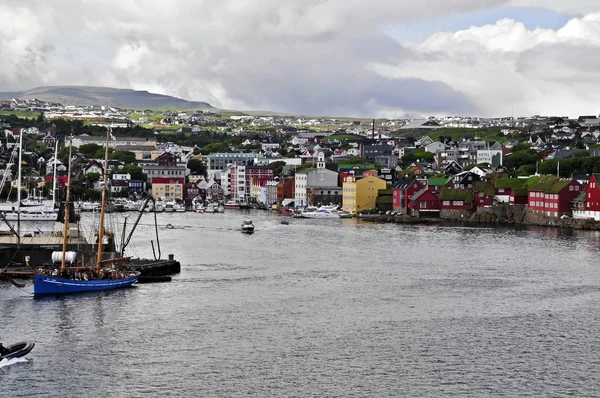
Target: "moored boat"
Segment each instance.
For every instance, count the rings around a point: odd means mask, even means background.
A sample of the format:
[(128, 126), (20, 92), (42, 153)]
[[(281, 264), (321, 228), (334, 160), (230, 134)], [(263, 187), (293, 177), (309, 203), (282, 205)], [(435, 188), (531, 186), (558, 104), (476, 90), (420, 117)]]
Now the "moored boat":
[(224, 204), (224, 208), (228, 208), (231, 209), (236, 208), (240, 208), (240, 203), (233, 200), (230, 200)]
[[(108, 144), (109, 130), (107, 136), (104, 167), (104, 183), (102, 187), (102, 195), (100, 219), (98, 234), (96, 260), (93, 266), (82, 257), (78, 263), (77, 252), (73, 251), (67, 252), (67, 239), (69, 232), (69, 211), (65, 211), (64, 228), (62, 236), (63, 240), (62, 252), (54, 252), (51, 260), (55, 263), (61, 262), (60, 269), (48, 270), (38, 270), (34, 275), (34, 296), (68, 294), (115, 289), (129, 287), (139, 279), (140, 272), (115, 268), (117, 264), (121, 267), (131, 259), (127, 258), (115, 258), (112, 253), (104, 253), (104, 223), (105, 209), (107, 197), (108, 166)], [(71, 172), (71, 144), (69, 154), (69, 164), (67, 181), (66, 204), (67, 210), (70, 202)], [(78, 265), (75, 267), (66, 268), (67, 262)], [(102, 258), (107, 255), (113, 255), (113, 257), (108, 259)]]

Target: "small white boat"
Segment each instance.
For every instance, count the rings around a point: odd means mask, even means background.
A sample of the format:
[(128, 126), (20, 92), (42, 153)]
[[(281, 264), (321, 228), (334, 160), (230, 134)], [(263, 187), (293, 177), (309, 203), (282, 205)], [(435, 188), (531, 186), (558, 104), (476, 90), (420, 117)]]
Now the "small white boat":
[(330, 210), (326, 208), (318, 208), (310, 206), (301, 211), (300, 213), (295, 215), (295, 217), (302, 218), (316, 218), (321, 219), (334, 218), (339, 219), (338, 212), (335, 210)]
[(199, 213), (203, 213), (207, 210), (206, 209), (202, 203), (198, 203), (195, 208), (195, 212)]
[(247, 219), (243, 221), (241, 225), (241, 231), (244, 233), (253, 233), (255, 228), (252, 221), (249, 219)]
[(166, 226), (167, 229), (174, 229), (174, 226), (170, 223), (169, 222)]

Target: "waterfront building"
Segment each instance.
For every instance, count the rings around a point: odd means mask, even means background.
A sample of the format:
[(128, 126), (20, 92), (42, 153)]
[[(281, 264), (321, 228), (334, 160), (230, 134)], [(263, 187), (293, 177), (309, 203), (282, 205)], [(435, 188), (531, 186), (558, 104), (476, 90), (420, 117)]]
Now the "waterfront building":
[(184, 183), (187, 169), (184, 165), (180, 165), (176, 156), (167, 152), (156, 158), (155, 162), (142, 165), (143, 172), (147, 175), (148, 180), (152, 185), (152, 195), (154, 199), (160, 198), (171, 199), (184, 199)]
[(207, 201), (220, 202), (224, 200), (225, 193), (224, 190), (218, 182), (212, 179), (207, 180), (198, 180), (196, 183), (198, 187), (199, 191), (198, 195), (204, 200)]
[(429, 218), (434, 217), (439, 217), (441, 209), (440, 200), (436, 195), (426, 188), (424, 188), (412, 195), (409, 201), (409, 205), (407, 207), (411, 209), (411, 215), (415, 217), (425, 217)]
[(351, 213), (355, 213), (376, 208), (376, 202), (379, 190), (386, 189), (387, 185), (384, 179), (373, 176), (359, 177), (349, 176), (345, 178), (342, 190), (343, 192), (343, 210)]
[(266, 187), (266, 204), (271, 205), (276, 202), (277, 202), (277, 187), (279, 183), (279, 179), (280, 178), (276, 177), (275, 178), (268, 181), (267, 180)]
[[(522, 204), (527, 204), (527, 188), (526, 190), (527, 179), (513, 178), (497, 178), (494, 180), (495, 196), (495, 200), (499, 203)], [(516, 196), (515, 193), (521, 194)], [(524, 197), (524, 201), (520, 200)], [(515, 201), (520, 202), (522, 203), (516, 203)]]
[(594, 172), (590, 177), (587, 186), (585, 190), (585, 202), (583, 211), (574, 212), (573, 216), (577, 218), (593, 219), (596, 221), (600, 221), (600, 189), (599, 185), (600, 179), (600, 174)]
[(474, 183), (473, 186), (474, 203), (476, 208), (492, 206), (494, 204), (495, 190), (494, 186), (492, 182), (479, 181)]
[(418, 192), (422, 190), (424, 187), (417, 179), (413, 178), (414, 179), (399, 179), (392, 187), (392, 197), (393, 195), (392, 204), (392, 210), (398, 212), (402, 214), (410, 214), (409, 210), (410, 206), (410, 200), (413, 195)]
[(327, 169), (325, 166), (325, 158), (323, 153), (318, 153), (317, 167), (313, 168), (298, 170), (295, 177), (294, 195), (295, 205), (302, 207), (314, 204), (313, 198), (313, 194), (324, 190), (329, 192), (339, 190), (338, 179), (338, 173)]
[(440, 192), (440, 207), (441, 211), (473, 211), (473, 195), (472, 188), (457, 188), (443, 187)]
[(287, 200), (292, 201), (295, 197), (295, 177), (285, 179), (277, 184), (277, 196), (276, 200), (281, 203)]
[(564, 215), (571, 215), (571, 203), (580, 193), (584, 191), (583, 187), (577, 180), (552, 176), (541, 176), (538, 181), (531, 184), (528, 188), (528, 205), (529, 209), (539, 213), (543, 213), (545, 216), (550, 217), (558, 218)]

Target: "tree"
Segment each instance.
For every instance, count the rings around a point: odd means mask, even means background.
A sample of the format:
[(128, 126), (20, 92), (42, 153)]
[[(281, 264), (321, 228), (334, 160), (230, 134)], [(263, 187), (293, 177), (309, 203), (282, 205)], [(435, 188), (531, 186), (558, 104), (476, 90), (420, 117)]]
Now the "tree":
[(120, 173), (125, 174), (130, 174), (132, 180), (145, 181), (147, 176), (143, 173), (142, 168), (134, 164), (126, 164), (120, 171)]
[(524, 165), (534, 165), (540, 160), (538, 155), (537, 155), (534, 150), (532, 154), (530, 150), (525, 151), (514, 152), (509, 156), (504, 159), (504, 166), (510, 169), (517, 169)]
[(80, 177), (79, 176), (79, 180), (86, 188), (90, 188), (93, 187), (94, 183), (95, 183), (100, 180), (101, 175), (98, 173), (87, 173), (89, 174), (85, 174)]
[[(93, 143), (89, 143), (91, 144), (85, 144), (80, 146), (78, 150), (81, 153), (87, 158), (92, 158), (96, 157), (95, 155), (101, 148), (103, 151), (103, 147), (99, 146), (100, 145)], [(68, 155), (68, 147), (65, 148), (67, 153)], [(61, 155), (63, 151), (61, 149)], [(100, 157), (103, 157), (103, 153), (102, 156)]]
[(286, 164), (286, 162), (284, 161), (276, 161), (269, 164), (274, 170), (274, 175), (276, 176), (280, 176), (282, 173), (283, 169)]
[(226, 152), (225, 153), (230, 151), (229, 147), (226, 143), (222, 142), (214, 142), (212, 143), (207, 145), (202, 148), (203, 152), (207, 154), (213, 153), (224, 152)]
[(117, 160), (127, 164), (135, 163), (136, 159), (136, 157), (135, 153), (127, 151), (113, 151), (111, 154), (111, 159)]
[(200, 160), (196, 158), (190, 158), (188, 161), (187, 166), (190, 170), (192, 174), (205, 175), (206, 175), (206, 167), (203, 161)]

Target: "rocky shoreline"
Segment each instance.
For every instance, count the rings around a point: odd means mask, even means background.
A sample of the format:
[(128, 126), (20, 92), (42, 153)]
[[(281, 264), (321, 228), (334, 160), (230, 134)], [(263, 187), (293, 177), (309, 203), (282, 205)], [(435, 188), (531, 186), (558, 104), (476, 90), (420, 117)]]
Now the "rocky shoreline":
[(582, 230), (600, 230), (600, 222), (590, 220), (567, 218), (563, 218), (559, 219), (547, 217), (542, 214), (530, 210), (524, 205), (516, 205), (512, 206), (500, 206), (484, 208), (480, 208), (475, 212), (470, 212), (464, 211), (441, 213), (439, 218), (420, 218), (404, 215), (381, 215), (365, 217), (360, 219), (366, 221), (386, 223), (413, 224), (447, 225), (500, 226), (536, 226), (566, 228)]

